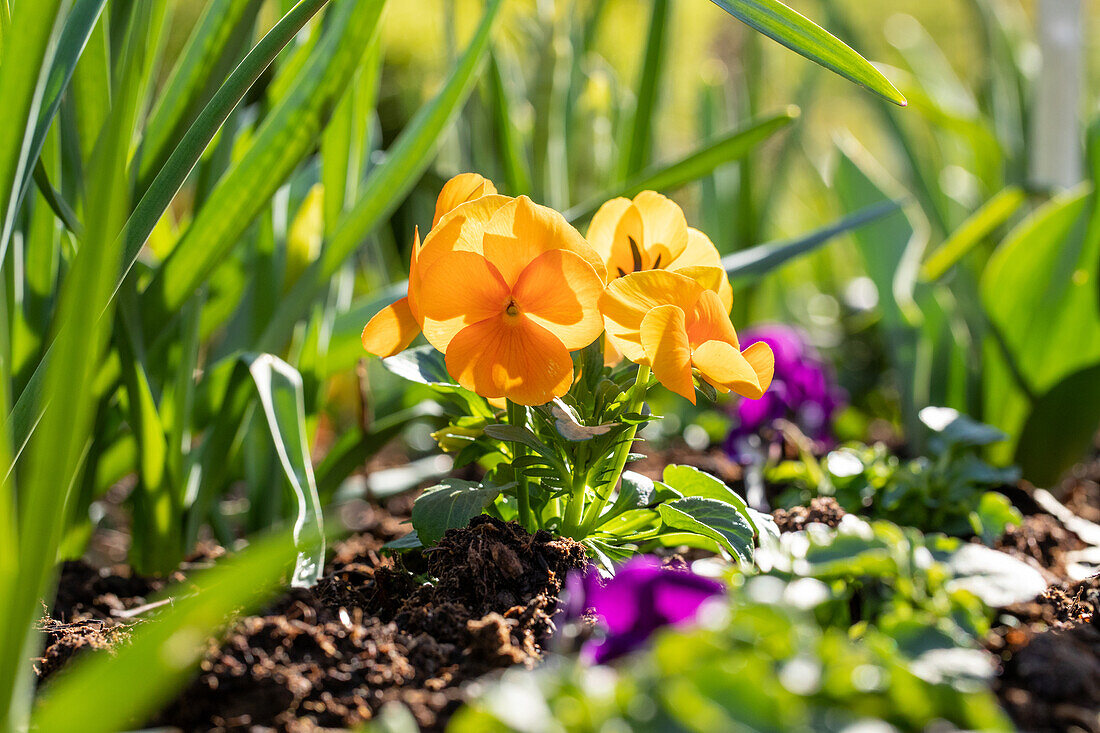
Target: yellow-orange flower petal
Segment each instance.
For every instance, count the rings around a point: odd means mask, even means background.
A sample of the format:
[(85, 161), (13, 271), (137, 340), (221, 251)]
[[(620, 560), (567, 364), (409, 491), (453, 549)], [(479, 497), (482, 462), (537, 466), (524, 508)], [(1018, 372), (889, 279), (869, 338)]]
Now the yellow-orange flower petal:
[(519, 309), (533, 321), (551, 331), (571, 351), (585, 347), (597, 339), (603, 328), (603, 322), (598, 306), (599, 299), (603, 289), (603, 281), (586, 261), (573, 252), (564, 250), (551, 250), (540, 255), (522, 271), (511, 293)]
[(458, 332), (467, 326), (502, 315), (510, 300), (510, 290), (495, 267), (480, 254), (459, 251), (446, 253), (422, 274), (419, 308), (420, 307), (424, 334), (431, 344), (441, 351), (446, 352), (451, 341)]
[(728, 343), (735, 349), (739, 349), (739, 344), (736, 332), (729, 318), (728, 311), (717, 294), (711, 290), (706, 290), (701, 293), (690, 314), (687, 329), (690, 342), (693, 348), (711, 340), (719, 340)]
[(557, 211), (535, 203), (525, 196), (520, 196), (499, 208), (485, 227), (481, 250), (485, 257), (495, 265), (510, 287), (514, 285), (522, 271), (536, 258), (545, 252), (557, 249), (572, 251), (590, 264), (601, 280), (605, 280), (605, 268), (601, 259), (582, 236)]
[(712, 340), (704, 343), (692, 352), (692, 363), (701, 373), (706, 380), (717, 387), (720, 386), (750, 398), (759, 398), (763, 393), (756, 371), (740, 351), (725, 341)]
[(695, 393), (691, 369), (691, 355), (686, 329), (686, 319), (683, 310), (673, 305), (663, 305), (652, 309), (645, 316), (641, 325), (640, 336), (646, 358), (658, 380), (671, 390), (685, 397), (695, 404)]
[(606, 289), (600, 299), (600, 309), (604, 316), (604, 324), (608, 338), (627, 359), (637, 362), (644, 357), (639, 331), (645, 315), (655, 307), (668, 304), (680, 307), (685, 313), (692, 312), (695, 304), (704, 289), (696, 280), (681, 274), (662, 270), (652, 270), (630, 274), (612, 281)]
[(378, 312), (367, 324), (362, 332), (361, 338), (364, 348), (370, 353), (383, 358), (391, 356), (407, 348), (420, 331), (420, 327), (409, 306), (409, 298), (402, 298)]
[(614, 267), (610, 266), (612, 248), (619, 221), (625, 212), (632, 204), (629, 198), (618, 197), (604, 203), (593, 216), (586, 234), (586, 240), (608, 266), (608, 275), (612, 277), (616, 274)]
[(694, 279), (707, 290), (711, 290), (718, 294), (727, 316), (732, 306), (732, 290), (728, 277), (723, 268), (695, 265), (679, 268), (675, 268), (674, 271)]
[[(727, 313), (732, 308), (733, 294), (729, 279), (722, 266), (721, 257), (716, 247), (706, 235), (699, 230), (688, 227), (688, 244), (685, 250), (669, 265), (667, 269), (681, 271), (699, 272), (690, 268), (713, 268), (708, 275), (702, 276), (715, 279), (714, 286), (704, 283), (708, 288), (716, 290), (721, 297)], [(712, 270), (720, 270), (722, 274), (716, 278)]]
[(463, 173), (452, 178), (443, 186), (437, 199), (432, 227), (434, 228), (443, 216), (462, 204), (479, 198), (486, 195), (496, 194), (497, 190), (492, 182), (477, 173)]
[(482, 241), (486, 226), (497, 210), (514, 200), (510, 197), (499, 195), (486, 195), (457, 207), (443, 216), (425, 238), (419, 253), (418, 266), (423, 269), (431, 267), (438, 258), (451, 251), (471, 251), (481, 254), (483, 250)]
[(645, 237), (645, 246), (654, 258), (660, 254), (663, 266), (677, 258), (688, 246), (688, 227), (682, 209), (667, 197), (653, 191), (643, 191), (633, 198), (633, 204), (640, 214), (644, 223)]
[(775, 361), (773, 352), (770, 346), (764, 342), (755, 342), (749, 346), (741, 353), (752, 367), (756, 373), (760, 389), (760, 394), (753, 398), (758, 399), (769, 387), (773, 377)]
[(408, 293), (409, 307), (415, 320), (419, 323), (420, 319), (419, 309), (418, 305), (421, 277), (418, 263), (421, 246), (418, 227), (414, 226), (414, 239), (410, 259), (410, 265), (408, 283)]
[(613, 234), (611, 252), (606, 262), (610, 277), (622, 276), (637, 271), (654, 269), (654, 263), (662, 254), (652, 251), (647, 242), (644, 222), (638, 209), (632, 204), (622, 212)]
[(515, 317), (499, 316), (465, 327), (454, 336), (446, 353), (446, 362), (449, 373), (461, 385), (488, 399), (506, 398), (516, 403), (531, 406), (544, 404), (565, 394), (572, 383), (573, 367), (568, 351), (558, 338), (549, 331), (522, 315)]

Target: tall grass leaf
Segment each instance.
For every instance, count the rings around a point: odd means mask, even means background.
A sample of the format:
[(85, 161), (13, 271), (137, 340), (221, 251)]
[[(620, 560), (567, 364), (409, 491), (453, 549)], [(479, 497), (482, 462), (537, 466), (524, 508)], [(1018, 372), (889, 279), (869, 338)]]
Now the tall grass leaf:
[(681, 159), (672, 163), (654, 166), (620, 187), (607, 191), (581, 204), (567, 210), (564, 214), (569, 221), (575, 223), (587, 219), (606, 201), (619, 196), (631, 197), (643, 190), (651, 189), (659, 191), (670, 190), (705, 176), (721, 165), (745, 157), (765, 141), (797, 120), (801, 112), (795, 107), (788, 107), (785, 111), (757, 120), (746, 127), (705, 145)]
[(648, 164), (652, 148), (652, 134), (660, 87), (661, 77), (665, 64), (670, 8), (669, 0), (656, 0), (653, 4), (644, 56), (635, 93), (635, 105), (629, 130), (620, 155), (619, 180), (626, 180), (638, 173)]
[(154, 275), (143, 297), (149, 302), (145, 310), (147, 332), (151, 331), (173, 314), (236, 245), (239, 238), (290, 174), (313, 148), (324, 125), (359, 64), (377, 28), (385, 0), (373, 0), (369, 2), (342, 2), (332, 6), (324, 34), (287, 94), (262, 123), (240, 161), (220, 180), (180, 241)]
[(973, 214), (934, 251), (925, 261), (921, 269), (921, 278), (927, 281), (939, 280), (969, 252), (1018, 211), (1026, 200), (1026, 193), (1018, 187), (1009, 186), (995, 195)]
[[(251, 86), (307, 21), (330, 0), (300, 0), (264, 37), (242, 61), (203, 110), (132, 211), (122, 235), (125, 239), (123, 261), (115, 287), (119, 286), (138, 256), (144, 243), (212, 139)], [(18, 458), (41, 419), (44, 375), (53, 351), (47, 353), (13, 406), (8, 419), (11, 429), (14, 459)], [(89, 78), (81, 95), (87, 99), (86, 123), (87, 129), (98, 129), (92, 115), (101, 108), (93, 102), (99, 92), (106, 93), (107, 78), (101, 78), (99, 64), (106, 59), (96, 54), (97, 66), (83, 74)], [(83, 63), (78, 66), (76, 81), (81, 80)]]
[(766, 243), (732, 253), (723, 258), (722, 265), (734, 283), (759, 277), (773, 270), (789, 260), (811, 251), (840, 235), (871, 223), (895, 212), (901, 208), (901, 202), (883, 201), (866, 207), (849, 215), (834, 223), (789, 241)]
[[(25, 482), (20, 486), (19, 569), (13, 586), (0, 590), (0, 615), (6, 620), (0, 631), (0, 722), (13, 725), (23, 716), (22, 700), (11, 698), (29, 672), (26, 661), (33, 654), (28, 631), (40, 610), (40, 599), (50, 597), (50, 584), (63, 527), (64, 509), (90, 435), (97, 397), (90, 385), (95, 381), (112, 319), (104, 316), (119, 263), (118, 237), (129, 201), (128, 148), (135, 131), (146, 35), (154, 8), (139, 3), (131, 17), (122, 51), (124, 70), (109, 117), (106, 136), (97, 148), (89, 170), (87, 236), (64, 280), (55, 329), (54, 358), (45, 377), (45, 394), (49, 396), (36, 439), (30, 447)], [(23, 3), (18, 8), (34, 7)]]
[(288, 337), (294, 323), (306, 314), (310, 305), (325, 286), (328, 280), (353, 253), (376, 226), (394, 211), (430, 163), (441, 137), (469, 95), (489, 41), (490, 34), (503, 0), (490, 0), (478, 28), (444, 86), (432, 101), (419, 110), (387, 152), (385, 160), (372, 171), (364, 186), (362, 195), (323, 248), (321, 259), (312, 265), (283, 299), (258, 344), (259, 351), (276, 351)]
[(311, 587), (317, 582), (323, 569), (325, 549), (321, 506), (307, 442), (302, 378), (298, 371), (282, 360), (269, 353), (246, 357), (278, 458), (297, 500), (297, 518), (294, 525), (293, 538), (298, 551), (296, 564), (291, 583), (293, 587)]
[(204, 10), (174, 66), (167, 81), (160, 90), (145, 126), (138, 177), (140, 191), (160, 167), (228, 72), (232, 70), (238, 56), (248, 43), (260, 3), (256, 0), (212, 0)]
[(165, 591), (172, 600), (165, 612), (154, 620), (134, 627), (130, 641), (121, 645), (111, 654), (90, 654), (76, 661), (71, 668), (57, 678), (43, 694), (34, 711), (32, 725), (40, 733), (76, 731), (102, 733), (137, 728), (187, 682), (206, 650), (209, 637), (220, 634), (236, 616), (256, 608), (273, 593), (293, 559), (294, 547), (288, 532), (282, 531), (254, 541), (247, 549), (189, 580)]
[(513, 117), (513, 102), (510, 96), (496, 50), (491, 49), (487, 74), (489, 98), (497, 133), (496, 137), (497, 157), (500, 159), (509, 193), (515, 196), (532, 194), (531, 174), (525, 151), (516, 131), (516, 123)]
[(869, 62), (847, 45), (799, 13), (777, 0), (711, 0), (718, 6), (750, 27), (814, 62), (864, 87), (895, 104), (904, 106), (906, 101), (903, 95)]
[(0, 212), (3, 218), (0, 230), (0, 262), (5, 258), (8, 243), (12, 235), (25, 186), (37, 156), (33, 148), (34, 133), (49, 77), (50, 60), (56, 50), (55, 21), (70, 4), (65, 0), (43, 0), (39, 2), (21, 2), (16, 5), (0, 51), (0, 99), (4, 100), (5, 122), (0, 128)]
[(1068, 376), (1038, 398), (1031, 408), (1020, 432), (1013, 458), (1024, 476), (1039, 486), (1055, 486), (1065, 471), (1085, 456), (1100, 425), (1100, 363), (1080, 370)]

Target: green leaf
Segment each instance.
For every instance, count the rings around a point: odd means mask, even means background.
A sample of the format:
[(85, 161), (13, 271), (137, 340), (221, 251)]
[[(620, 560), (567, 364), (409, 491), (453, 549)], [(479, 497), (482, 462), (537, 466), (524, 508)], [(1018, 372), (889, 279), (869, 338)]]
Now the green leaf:
[(471, 519), (483, 513), (507, 486), (485, 486), (474, 482), (448, 478), (436, 486), (427, 489), (414, 503), (411, 515), (411, 522), (421, 542), (426, 546), (436, 545), (448, 529), (462, 528), (468, 525)]
[(383, 547), (386, 549), (397, 550), (404, 550), (419, 549), (424, 546), (419, 537), (417, 532), (414, 528), (413, 530), (401, 537), (386, 543)]
[(433, 386), (459, 387), (453, 381), (447, 370), (443, 354), (430, 345), (407, 349), (393, 356), (383, 359), (382, 364), (387, 370), (407, 380), (417, 383)]
[(900, 208), (900, 202), (884, 201), (861, 209), (832, 224), (792, 240), (762, 244), (732, 253), (723, 258), (722, 265), (732, 279), (737, 280), (754, 279), (770, 272), (789, 260), (809, 252), (826, 243), (835, 237), (863, 226), (892, 214)]
[(969, 252), (1012, 216), (1026, 201), (1026, 194), (1022, 189), (1010, 185), (991, 198), (961, 225), (925, 260), (921, 270), (921, 278), (928, 281), (939, 280)]
[(717, 5), (750, 27), (814, 62), (868, 89), (889, 101), (902, 106), (906, 104), (904, 96), (869, 62), (844, 43), (805, 17), (777, 0), (711, 0)]
[(0, 262), (6, 257), (7, 246), (14, 229), (26, 183), (29, 179), (39, 151), (32, 149), (34, 135), (28, 134), (37, 123), (52, 62), (49, 56), (49, 47), (58, 15), (63, 3), (59, 0), (42, 0), (42, 2), (21, 2), (16, 5), (9, 25), (5, 30), (0, 57), (0, 99), (4, 100), (5, 124), (0, 126), (0, 208), (3, 218), (0, 233)]
[(644, 190), (671, 190), (709, 174), (720, 165), (745, 157), (765, 141), (794, 122), (801, 115), (797, 107), (789, 107), (784, 112), (757, 120), (744, 129), (735, 131), (716, 141), (708, 143), (681, 159), (672, 163), (651, 167), (623, 185), (606, 191), (563, 213), (572, 224), (587, 219), (605, 202), (616, 197), (631, 197)]
[(1078, 370), (1038, 397), (1022, 426), (1013, 461), (1019, 465), (1024, 476), (1040, 486), (1054, 486), (1066, 470), (1085, 456), (1100, 425), (1100, 364)]
[(732, 505), (718, 499), (694, 496), (660, 504), (658, 509), (665, 526), (672, 529), (684, 530), (713, 540), (734, 556), (746, 561), (752, 560), (754, 531), (745, 514)]
[(1020, 526), (1022, 522), (1022, 513), (1014, 507), (1010, 500), (1002, 494), (994, 491), (989, 491), (982, 494), (977, 510), (971, 513), (971, 523), (975, 533), (980, 536), (987, 546), (992, 546), (995, 541), (1003, 536), (1008, 526), (1013, 525)]
[(275, 192), (313, 148), (331, 111), (348, 85), (377, 28), (384, 0), (336, 4), (329, 15), (324, 34), (287, 94), (265, 118), (239, 162), (217, 184), (180, 241), (154, 275), (144, 293), (147, 332), (155, 332), (166, 316), (171, 316), (223, 260)]
[(447, 129), (471, 91), (503, 0), (490, 0), (480, 23), (463, 56), (459, 59), (445, 85), (431, 102), (420, 109), (387, 152), (384, 161), (372, 171), (364, 186), (362, 195), (326, 244), (321, 258), (310, 267), (282, 300), (260, 339), (261, 348), (271, 350), (281, 347), (292, 331), (294, 323), (306, 314), (310, 305), (329, 280), (377, 225), (393, 213), (430, 163), (443, 133)]
[(1022, 384), (985, 377), (986, 420), (1009, 434), (1011, 439), (994, 454), (1005, 460), (1016, 448), (1029, 411), (1029, 399), (1053, 390), (1058, 383), (1075, 373), (1100, 363), (1100, 303), (1096, 294), (1100, 277), (1100, 210), (1090, 186), (1084, 186), (1056, 197), (1013, 230), (989, 260), (981, 279), (981, 300), (996, 335), (999, 351), (995, 354)]
[(628, 511), (647, 508), (657, 500), (657, 490), (653, 481), (644, 475), (631, 471), (623, 471), (618, 495), (610, 509), (599, 517), (596, 527), (601, 527)]
[(519, 425), (501, 424), (486, 425), (483, 432), (490, 437), (502, 441), (519, 444), (533, 449), (543, 456), (555, 456), (554, 452), (530, 430)]
[(297, 517), (292, 535), (298, 550), (297, 562), (291, 583), (292, 587), (311, 587), (319, 578), (324, 566), (325, 549), (322, 512), (307, 442), (302, 379), (298, 371), (285, 362), (270, 354), (262, 354), (245, 358), (256, 388), (278, 458), (297, 500)]
[(757, 529), (748, 512), (748, 506), (744, 500), (721, 480), (692, 466), (684, 465), (667, 465), (663, 473), (663, 483), (686, 497), (701, 497), (719, 500), (734, 507), (747, 518), (754, 531)]
[(623, 142), (620, 163), (620, 179), (626, 179), (643, 169), (651, 154), (653, 124), (658, 101), (662, 71), (665, 65), (669, 15), (669, 0), (655, 0), (652, 8), (645, 51), (635, 93), (636, 102), (627, 136)]
[(106, 733), (138, 727), (186, 683), (208, 649), (208, 639), (231, 623), (237, 614), (257, 608), (278, 585), (293, 557), (293, 545), (287, 532), (281, 532), (253, 542), (249, 548), (185, 582), (182, 587), (171, 587), (164, 592), (172, 601), (165, 612), (153, 622), (133, 626), (131, 639), (111, 653), (86, 654), (47, 688), (35, 708), (32, 726), (43, 733), (79, 730), (91, 733)]

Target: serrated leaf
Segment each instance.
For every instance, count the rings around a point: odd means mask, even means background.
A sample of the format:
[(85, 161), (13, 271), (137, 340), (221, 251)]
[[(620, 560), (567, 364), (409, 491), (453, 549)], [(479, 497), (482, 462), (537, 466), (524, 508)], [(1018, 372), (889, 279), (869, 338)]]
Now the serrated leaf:
[(448, 529), (462, 528), (468, 525), (471, 519), (483, 513), (507, 486), (484, 486), (478, 483), (450, 478), (426, 490), (414, 503), (411, 515), (411, 522), (421, 542), (426, 546), (434, 546)]
[(452, 380), (447, 370), (443, 354), (430, 345), (426, 345), (408, 349), (395, 355), (382, 360), (383, 366), (389, 371), (409, 381), (432, 386), (438, 386), (459, 387)]
[(731, 505), (717, 499), (693, 496), (661, 504), (657, 507), (665, 526), (674, 529), (685, 530), (708, 538), (716, 542), (731, 554), (745, 561), (752, 561), (754, 530), (747, 517)]

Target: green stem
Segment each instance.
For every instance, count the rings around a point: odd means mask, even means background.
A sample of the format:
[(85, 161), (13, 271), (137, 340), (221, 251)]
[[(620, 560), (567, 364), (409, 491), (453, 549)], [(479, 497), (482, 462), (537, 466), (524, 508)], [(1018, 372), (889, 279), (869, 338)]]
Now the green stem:
[[(530, 506), (530, 497), (527, 476), (520, 470), (514, 470), (514, 477), (517, 485), (516, 489), (518, 504), (518, 516), (520, 524), (529, 531), (534, 531)], [(522, 428), (526, 426), (527, 411), (525, 406), (508, 401), (507, 406), (508, 420), (509, 424)], [(523, 457), (526, 453), (526, 446), (516, 442), (513, 449), (514, 460)]]
[(566, 504), (565, 513), (561, 527), (561, 534), (582, 539), (583, 535), (578, 536), (578, 531), (580, 526), (586, 491), (586, 484), (587, 472), (584, 468), (584, 443), (577, 445), (577, 451), (573, 460), (572, 486), (570, 494)]
[[(638, 427), (636, 423), (624, 434), (624, 439), (617, 444), (613, 458), (613, 469), (609, 482), (602, 487), (602, 492), (597, 491), (597, 496), (588, 509), (582, 527), (581, 536), (587, 536), (597, 525), (600, 515), (609, 500), (612, 491), (619, 481), (625, 467)], [(640, 364), (625, 413), (638, 413), (642, 407), (650, 375), (650, 366)]]

